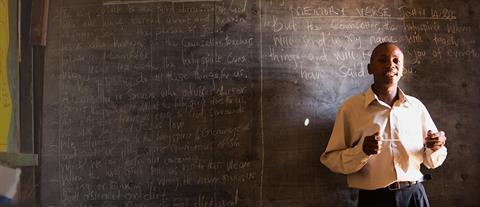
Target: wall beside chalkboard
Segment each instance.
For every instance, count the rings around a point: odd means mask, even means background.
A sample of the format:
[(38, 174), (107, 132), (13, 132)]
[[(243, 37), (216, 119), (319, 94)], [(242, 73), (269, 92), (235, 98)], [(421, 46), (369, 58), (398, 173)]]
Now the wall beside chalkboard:
[(368, 88), (372, 81), (366, 70), (372, 48), (384, 41), (395, 42), (402, 47), (406, 56), (406, 74), (401, 85), (405, 91), (421, 99), (427, 106), (438, 127), (446, 131), (448, 137), (449, 157), (443, 166), (433, 171), (434, 181), (425, 184), (433, 206), (476, 206), (479, 181), (473, 177), (479, 173), (479, 152), (474, 148), (478, 143), (478, 107), (480, 99), (478, 62), (480, 58), (480, 5), (475, 1), (304, 1), (272, 0), (252, 1), (244, 0), (178, 1), (155, 1), (60, 0), (51, 1), (46, 60), (41, 156), (41, 206), (170, 206), (174, 207), (217, 206), (356, 206), (356, 190), (347, 189), (344, 176), (331, 173), (318, 162), (328, 140), (338, 106), (345, 99)]

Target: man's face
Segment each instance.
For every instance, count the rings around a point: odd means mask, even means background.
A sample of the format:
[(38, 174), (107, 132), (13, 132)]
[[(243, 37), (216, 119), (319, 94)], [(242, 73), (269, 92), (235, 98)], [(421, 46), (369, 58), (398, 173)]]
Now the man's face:
[(372, 54), (370, 62), (368, 66), (368, 72), (374, 76), (374, 80), (375, 84), (386, 86), (396, 86), (401, 78), (403, 73), (403, 64), (404, 57), (402, 51), (395, 45), (391, 44), (387, 44), (378, 47)]

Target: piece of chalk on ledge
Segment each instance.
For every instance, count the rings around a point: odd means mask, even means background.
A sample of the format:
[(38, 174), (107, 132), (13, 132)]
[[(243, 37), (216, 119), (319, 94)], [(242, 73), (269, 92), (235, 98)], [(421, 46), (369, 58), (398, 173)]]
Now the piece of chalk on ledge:
[(307, 126), (309, 125), (309, 119), (307, 117), (304, 122), (304, 125)]

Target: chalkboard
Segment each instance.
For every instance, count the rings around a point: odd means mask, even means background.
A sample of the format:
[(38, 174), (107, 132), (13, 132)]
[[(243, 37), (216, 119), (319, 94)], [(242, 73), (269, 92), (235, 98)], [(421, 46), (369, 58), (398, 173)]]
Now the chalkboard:
[(438, 127), (446, 131), (448, 137), (449, 157), (442, 167), (431, 172), (435, 180), (425, 184), (433, 206), (476, 206), (479, 200), (475, 198), (480, 183), (475, 177), (479, 172), (478, 133), (480, 94), (478, 62), (480, 58), (480, 4), (475, 1), (353, 1), (236, 0), (176, 1), (146, 0), (119, 1), (97, 0), (51, 0), (46, 58), (41, 156), (41, 206), (151, 206), (191, 207), (227, 206), (356, 206), (357, 192), (346, 187), (345, 176), (334, 174), (320, 164), (319, 158), (327, 143), (338, 106), (348, 97), (367, 89), (373, 81), (366, 71), (372, 48), (384, 41), (395, 42), (403, 48), (407, 63), (402, 88), (408, 93), (421, 99), (427, 106)]

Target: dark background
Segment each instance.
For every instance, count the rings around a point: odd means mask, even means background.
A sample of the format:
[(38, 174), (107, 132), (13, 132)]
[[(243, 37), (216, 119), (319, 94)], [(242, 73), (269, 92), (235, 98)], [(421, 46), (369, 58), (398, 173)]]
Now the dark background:
[(366, 70), (372, 48), (381, 42), (390, 41), (400, 45), (406, 56), (406, 73), (402, 81), (403, 91), (422, 100), (429, 110), (439, 129), (446, 131), (449, 156), (442, 166), (430, 172), (434, 180), (425, 183), (432, 206), (479, 206), (478, 192), (479, 182), (475, 176), (479, 173), (478, 133), (480, 92), (478, 63), (480, 59), (479, 16), (480, 6), (477, 1), (340, 1), (236, 0), (189, 2), (65, 0), (50, 2), (48, 33), (45, 61), (42, 120), (40, 202), (42, 206), (322, 206), (356, 206), (357, 192), (346, 187), (345, 176), (332, 173), (318, 162), (328, 141), (338, 105), (348, 97), (366, 90), (372, 81)]

